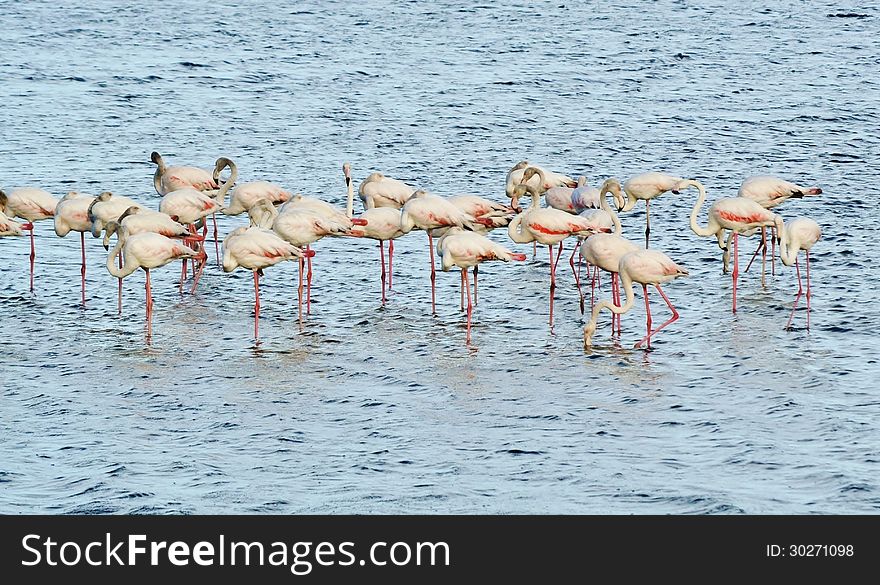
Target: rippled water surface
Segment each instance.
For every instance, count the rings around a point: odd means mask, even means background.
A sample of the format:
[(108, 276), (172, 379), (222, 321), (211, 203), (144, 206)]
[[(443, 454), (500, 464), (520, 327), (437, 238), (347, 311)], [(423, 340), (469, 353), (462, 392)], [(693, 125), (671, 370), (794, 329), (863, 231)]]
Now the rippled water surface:
[[(796, 288), (793, 270), (782, 267), (763, 290), (754, 268), (741, 279), (740, 312), (730, 314), (731, 289), (714, 242), (694, 236), (686, 222), (695, 194), (663, 195), (652, 207), (652, 244), (688, 268), (691, 275), (665, 287), (682, 318), (660, 334), (651, 353), (630, 349), (644, 332), (641, 292), (619, 339), (600, 327), (592, 353), (582, 351), (582, 321), (566, 260), (560, 263), (555, 328), (547, 328), (548, 252), (524, 263), (484, 265), (472, 344), (466, 347), (455, 272), (438, 274), (438, 316), (430, 316), (427, 243), (418, 231), (397, 241), (395, 292), (380, 309), (376, 243), (341, 239), (317, 243), (313, 313), (301, 329), (295, 320), (295, 265), (270, 268), (262, 284), (261, 343), (252, 340), (252, 276), (208, 267), (196, 296), (177, 295), (174, 265), (154, 271), (155, 315), (150, 343), (144, 333), (143, 272), (126, 279), (124, 315), (115, 314), (115, 288), (98, 241), (88, 237), (88, 302), (79, 307), (79, 238), (56, 238), (50, 221), (37, 224), (36, 295), (27, 291), (28, 238), (0, 239), (0, 328), (5, 336), (0, 362), (0, 512), (331, 512), (854, 513), (880, 510), (880, 413), (874, 232), (880, 171), (880, 9), (828, 2), (643, 2), (480, 4), (366, 1), (357, 3), (151, 2), (120, 8), (108, 2), (0, 2), (0, 185), (38, 185), (54, 193), (114, 191), (156, 206), (149, 152), (158, 149), (172, 163), (208, 166), (222, 153), (237, 160), (241, 180), (267, 179), (338, 204), (345, 198), (340, 164), (350, 160), (356, 179), (376, 169), (442, 194), (468, 192), (503, 200), (505, 171), (523, 157), (592, 181), (658, 169), (704, 181), (711, 199), (733, 195), (743, 176), (768, 172), (824, 188), (823, 196), (787, 203), (783, 216), (810, 215), (822, 225), (823, 239), (813, 248), (813, 327), (783, 331)], [(637, 241), (644, 228), (644, 206), (623, 217), (625, 233)], [(223, 217), (224, 234), (247, 220)], [(753, 237), (742, 244), (744, 257), (755, 248)]]

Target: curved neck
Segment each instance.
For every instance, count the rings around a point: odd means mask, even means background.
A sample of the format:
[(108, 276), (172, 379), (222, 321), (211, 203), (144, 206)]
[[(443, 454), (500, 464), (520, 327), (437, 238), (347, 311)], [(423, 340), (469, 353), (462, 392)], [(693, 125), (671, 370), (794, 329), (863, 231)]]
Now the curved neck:
[(539, 177), (541, 184), (539, 187), (539, 193), (544, 191), (547, 187), (548, 183), (547, 182), (546, 176), (544, 172), (541, 168), (537, 167), (532, 167), (536, 169), (536, 173)]
[(636, 204), (638, 200), (632, 193), (626, 191), (627, 200), (622, 210), (623, 212), (627, 212), (632, 210)]
[(353, 185), (351, 177), (346, 176), (345, 180), (347, 185), (347, 202), (346, 213), (348, 218), (353, 218), (353, 208), (354, 192)]
[(516, 243), (529, 243), (535, 240), (527, 234), (521, 231), (520, 228), (524, 213), (519, 213), (508, 225), (508, 236)]
[(107, 269), (112, 275), (118, 278), (123, 278), (131, 274), (137, 269), (137, 265), (133, 259), (123, 256), (124, 263), (121, 268), (116, 266), (116, 257), (121, 254), (124, 245), (127, 239), (127, 230), (121, 225), (117, 231), (117, 241), (116, 245), (110, 253), (107, 260)]
[(780, 257), (782, 261), (786, 266), (790, 266), (795, 263), (800, 247), (790, 245), (788, 234), (788, 227), (783, 224), (780, 227), (779, 222), (776, 224), (780, 244)]
[(226, 167), (230, 169), (230, 175), (229, 179), (222, 183), (217, 194), (216, 198), (222, 208), (226, 207), (226, 196), (228, 192), (237, 179), (238, 178), (237, 165), (230, 160), (227, 163)]
[(710, 223), (704, 228), (698, 225), (698, 215), (701, 208), (705, 202), (706, 196), (706, 192), (704, 187), (699, 181), (691, 180), (687, 180), (680, 185), (680, 189), (692, 186), (697, 187), (699, 194), (698, 199), (694, 206), (690, 215), (690, 227), (698, 236), (705, 237), (715, 235), (718, 230), (712, 230)]
[(603, 184), (600, 194), (599, 200), (600, 208), (607, 213), (611, 217), (614, 228), (614, 234), (618, 236), (622, 235), (622, 226), (618, 215), (607, 202), (607, 195), (610, 191), (610, 186), (606, 184)]

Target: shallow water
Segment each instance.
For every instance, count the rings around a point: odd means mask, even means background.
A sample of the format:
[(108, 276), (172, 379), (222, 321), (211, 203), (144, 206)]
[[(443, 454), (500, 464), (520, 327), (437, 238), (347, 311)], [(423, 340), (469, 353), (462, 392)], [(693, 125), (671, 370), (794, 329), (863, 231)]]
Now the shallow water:
[[(262, 284), (261, 343), (252, 340), (252, 278), (245, 270), (228, 275), (209, 265), (196, 296), (178, 296), (174, 265), (153, 272), (155, 315), (149, 343), (143, 325), (143, 273), (126, 279), (123, 316), (115, 315), (115, 288), (98, 241), (88, 238), (88, 302), (79, 307), (79, 238), (56, 238), (48, 221), (37, 225), (37, 294), (27, 292), (27, 238), (0, 239), (0, 327), (7, 337), (0, 360), (0, 512), (331, 512), (854, 513), (880, 510), (880, 400), (877, 395), (876, 278), (871, 231), (878, 221), (880, 10), (833, 3), (694, 2), (480, 5), (463, 9), (452, 3), (356, 3), (148, 3), (119, 9), (109, 3), (7, 2), (0, 11), (1, 185), (38, 185), (53, 192), (112, 190), (156, 206), (149, 152), (158, 149), (172, 163), (208, 166), (220, 154), (235, 158), (243, 180), (267, 179), (339, 204), (344, 198), (340, 163), (349, 159), (357, 178), (377, 169), (445, 195), (464, 191), (503, 200), (505, 171), (523, 157), (598, 182), (654, 169), (701, 179), (713, 198), (733, 195), (743, 176), (770, 172), (824, 188), (823, 196), (789, 203), (779, 210), (787, 218), (806, 214), (821, 223), (824, 238), (813, 248), (813, 327), (783, 331), (796, 288), (793, 270), (782, 267), (763, 290), (754, 268), (741, 279), (740, 312), (730, 314), (731, 289), (714, 242), (694, 236), (686, 222), (696, 194), (664, 195), (652, 208), (652, 244), (689, 269), (691, 275), (665, 287), (682, 318), (659, 335), (651, 352), (630, 349), (643, 333), (644, 313), (640, 292), (619, 339), (610, 337), (606, 316), (592, 352), (584, 353), (576, 293), (565, 259), (560, 264), (555, 328), (547, 328), (547, 250), (525, 263), (484, 265), (472, 346), (466, 347), (455, 272), (438, 274), (438, 317), (430, 316), (427, 243), (419, 232), (397, 240), (395, 294), (380, 308), (375, 242), (338, 240), (317, 243), (313, 313), (301, 329), (295, 320), (295, 265), (270, 268)], [(638, 242), (644, 229), (644, 206), (623, 217), (625, 233)], [(223, 234), (246, 221), (223, 217)], [(753, 237), (741, 245), (744, 258), (757, 244)], [(656, 318), (669, 313), (654, 297)]]

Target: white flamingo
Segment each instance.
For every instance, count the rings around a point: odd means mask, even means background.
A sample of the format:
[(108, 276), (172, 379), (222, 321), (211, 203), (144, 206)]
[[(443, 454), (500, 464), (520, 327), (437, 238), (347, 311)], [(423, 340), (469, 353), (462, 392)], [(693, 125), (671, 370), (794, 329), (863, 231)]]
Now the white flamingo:
[(47, 191), (35, 188), (26, 187), (12, 190), (8, 195), (0, 189), (0, 211), (12, 218), (18, 217), (26, 221), (19, 227), (30, 232), (30, 291), (34, 292), (34, 269), (35, 259), (34, 222), (49, 219), (53, 217), (58, 200)]
[(403, 233), (408, 233), (414, 229), (421, 229), (426, 231), (428, 239), (431, 268), (431, 300), (432, 314), (436, 314), (436, 272), (435, 268), (433, 236), (431, 230), (449, 227), (465, 227), (472, 228), (477, 221), (473, 216), (463, 211), (447, 199), (421, 190), (415, 192), (401, 209), (400, 216), (400, 228)]
[(496, 260), (507, 262), (512, 260), (523, 261), (527, 257), (523, 254), (515, 253), (479, 234), (474, 232), (468, 232), (459, 227), (451, 227), (437, 242), (437, 253), (441, 258), (441, 266), (443, 271), (448, 271), (454, 266), (461, 268), (461, 282), (462, 290), (467, 290), (467, 326), (466, 343), (470, 342), (471, 321), (474, 303), (472, 301), (467, 272), (470, 267), (476, 268), (481, 262)]
[(697, 219), (700, 209), (705, 202), (706, 194), (705, 188), (699, 181), (689, 180), (682, 183), (687, 186), (693, 186), (698, 189), (699, 197), (690, 215), (690, 225), (695, 234), (702, 237), (715, 236), (726, 253), (730, 245), (722, 245), (724, 230), (730, 230), (733, 244), (734, 266), (732, 275), (733, 287), (733, 296), (732, 311), (736, 313), (737, 283), (739, 274), (738, 263), (738, 238), (740, 234), (750, 235), (762, 227), (771, 226), (781, 227), (783, 222), (782, 217), (766, 209), (755, 201), (744, 197), (723, 198), (716, 201), (709, 207), (707, 227), (698, 226)]
[(225, 198), (221, 201), (222, 213), (226, 215), (237, 215), (247, 212), (258, 200), (266, 200), (275, 205), (279, 205), (288, 201), (293, 194), (277, 184), (265, 181), (254, 181), (237, 185), (231, 192), (229, 205), (225, 206)]
[(219, 188), (219, 184), (213, 177), (212, 172), (198, 167), (188, 166), (166, 166), (164, 159), (158, 152), (154, 151), (150, 154), (152, 162), (157, 165), (154, 175), (154, 187), (158, 194), (163, 196), (173, 191), (184, 188), (191, 188), (201, 191), (211, 191)]
[[(592, 346), (592, 338), (596, 329), (599, 314), (603, 308), (607, 308), (613, 313), (620, 315), (630, 310), (634, 305), (633, 281), (642, 284), (647, 314), (646, 323), (647, 335), (633, 347), (638, 348), (647, 342), (647, 348), (651, 348), (651, 337), (667, 326), (676, 321), (680, 316), (662, 289), (660, 285), (679, 277), (688, 275), (688, 271), (674, 262), (665, 253), (648, 249), (629, 252), (621, 258), (617, 271), (620, 276), (620, 280), (626, 294), (626, 302), (621, 307), (610, 301), (601, 301), (593, 308), (590, 321), (584, 328), (584, 345), (586, 350)], [(653, 285), (672, 311), (672, 317), (653, 331), (647, 285)]]
[[(151, 331), (151, 322), (153, 301), (151, 293), (150, 270), (163, 266), (177, 259), (188, 258), (195, 258), (200, 254), (181, 242), (152, 232), (145, 232), (129, 236), (126, 228), (114, 221), (105, 226), (108, 233), (117, 235), (117, 243), (109, 255), (106, 263), (108, 271), (114, 276), (120, 279), (127, 277), (140, 267), (146, 272), (146, 317), (148, 325), (148, 336)], [(120, 268), (115, 265), (115, 258), (121, 254), (124, 262)]]
[(810, 272), (810, 251), (813, 246), (821, 237), (821, 228), (814, 220), (804, 217), (799, 217), (784, 223), (781, 234), (780, 243), (781, 247), (780, 254), (782, 262), (787, 266), (794, 264), (797, 273), (798, 287), (791, 314), (785, 328), (790, 330), (793, 317), (800, 298), (803, 293), (803, 289), (798, 261), (798, 254), (800, 250), (804, 250), (806, 258), (806, 327), (809, 331), (810, 324), (811, 298), (812, 294)]
[[(587, 237), (597, 232), (595, 225), (588, 219), (556, 209), (540, 207), (540, 190), (530, 184), (519, 184), (513, 192), (516, 201), (527, 193), (532, 196), (532, 203), (529, 208), (515, 217), (508, 226), (508, 234), (513, 241), (519, 243), (530, 243), (535, 242), (548, 246), (550, 258), (550, 322), (552, 326), (555, 288), (556, 288), (555, 269), (563, 249), (563, 241), (570, 236), (580, 236)], [(553, 259), (553, 247), (559, 243), (556, 263)]]
[(259, 321), (260, 305), (259, 278), (263, 273), (263, 269), (283, 261), (300, 259), (307, 253), (314, 256), (313, 250), (306, 252), (282, 239), (273, 231), (255, 226), (238, 228), (232, 232), (223, 241), (223, 270), (230, 273), (237, 268), (242, 267), (253, 271), (255, 297), (254, 312), (255, 316), (254, 325), (254, 337), (259, 338)]
[(512, 167), (507, 175), (505, 191), (508, 197), (513, 198), (512, 207), (518, 207), (518, 201), (513, 196), (516, 186), (522, 183), (526, 169), (530, 167), (537, 170), (527, 179), (526, 183), (538, 188), (542, 192), (557, 186), (573, 188), (577, 186), (577, 181), (566, 175), (554, 172), (537, 165), (532, 164), (527, 161), (521, 161)]
[[(800, 198), (822, 194), (822, 189), (818, 187), (804, 187), (774, 176), (759, 175), (746, 178), (742, 183), (737, 195), (754, 200), (766, 209), (771, 209), (792, 198)], [(762, 285), (765, 285), (767, 243), (766, 228), (761, 227), (762, 239), (744, 272), (748, 271), (758, 252), (762, 252)], [(771, 239), (771, 274), (775, 276), (775, 254), (776, 234), (773, 232)], [(724, 270), (726, 274), (727, 268), (725, 263)]]
[(142, 207), (140, 204), (129, 198), (124, 196), (115, 195), (108, 191), (104, 191), (92, 200), (88, 208), (87, 213), (88, 220), (91, 222), (91, 232), (94, 238), (100, 237), (106, 225), (112, 221), (117, 221), (122, 214), (131, 207)]
[[(393, 240), (405, 234), (400, 228), (400, 212), (396, 207), (389, 205), (381, 207), (376, 207), (376, 196), (373, 189), (362, 189), (361, 197), (364, 202), (365, 211), (357, 218), (367, 223), (360, 230), (353, 230), (356, 235), (377, 241), (380, 252), (381, 280), (381, 298), (383, 306), (386, 301), (386, 288), (391, 291), (392, 283), (392, 267), (394, 246)], [(349, 163), (344, 163), (343, 168), (349, 203), (348, 213), (353, 213), (351, 207), (353, 200), (353, 185)], [(387, 273), (385, 259), (384, 244), (387, 240), (388, 244), (388, 252)]]
[(627, 202), (622, 211), (627, 212), (633, 209), (639, 200), (644, 200), (646, 204), (646, 215), (645, 248), (649, 248), (650, 220), (650, 201), (669, 191), (676, 194), (685, 187), (681, 186), (685, 179), (657, 172), (649, 172), (632, 177), (624, 183), (623, 189), (627, 196)]
[(91, 231), (92, 224), (89, 218), (89, 208), (96, 197), (77, 192), (71, 191), (60, 200), (55, 209), (54, 222), (54, 229), (57, 237), (64, 237), (72, 231), (80, 232), (81, 248), (81, 300), (83, 307), (86, 302), (86, 269), (85, 232)]
[(366, 207), (367, 197), (372, 197), (374, 208), (389, 207), (395, 209), (400, 209), (417, 189), (402, 181), (388, 177), (379, 172), (374, 172), (364, 179), (358, 187), (358, 195)]

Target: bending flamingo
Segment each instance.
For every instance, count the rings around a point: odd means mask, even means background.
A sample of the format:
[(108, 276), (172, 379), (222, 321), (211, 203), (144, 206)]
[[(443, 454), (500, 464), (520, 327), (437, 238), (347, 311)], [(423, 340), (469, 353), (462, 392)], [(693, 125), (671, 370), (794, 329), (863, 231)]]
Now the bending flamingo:
[(395, 209), (400, 209), (417, 189), (399, 180), (388, 177), (379, 172), (374, 172), (364, 179), (358, 187), (358, 195), (366, 207), (368, 197), (372, 197), (374, 208), (389, 207)]
[(64, 237), (71, 231), (80, 232), (81, 248), (81, 302), (84, 307), (86, 302), (86, 269), (85, 232), (91, 231), (92, 224), (89, 218), (89, 210), (95, 198), (91, 196), (72, 191), (63, 197), (56, 206), (54, 220), (54, 229), (57, 237)]
[(676, 194), (684, 188), (682, 184), (685, 179), (657, 172), (649, 172), (632, 177), (624, 183), (623, 189), (627, 195), (628, 200), (622, 211), (627, 212), (633, 209), (639, 200), (644, 200), (646, 204), (646, 215), (645, 248), (649, 248), (650, 220), (650, 201), (668, 191)]
[(809, 331), (810, 323), (811, 299), (812, 295), (810, 273), (810, 251), (812, 247), (821, 237), (821, 228), (814, 220), (804, 217), (800, 217), (784, 223), (781, 233), (780, 246), (781, 244), (780, 256), (783, 263), (787, 266), (795, 265), (798, 282), (798, 289), (789, 319), (785, 328), (790, 330), (793, 317), (800, 298), (803, 293), (803, 289), (798, 261), (798, 254), (800, 250), (804, 250), (806, 258), (806, 327)]
[[(516, 200), (527, 193), (532, 196), (532, 204), (528, 209), (515, 217), (508, 226), (508, 234), (513, 241), (519, 243), (528, 243), (535, 242), (548, 246), (550, 257), (550, 323), (552, 326), (555, 288), (555, 269), (562, 252), (564, 239), (573, 235), (586, 237), (596, 233), (596, 226), (586, 218), (564, 212), (557, 209), (540, 207), (540, 191), (532, 185), (520, 184), (513, 193)], [(558, 242), (559, 246), (556, 263), (553, 259), (553, 246)]]
[(226, 206), (224, 197), (220, 202), (222, 207), (221, 212), (226, 215), (238, 215), (248, 211), (258, 200), (266, 200), (275, 205), (283, 204), (289, 200), (292, 194), (277, 184), (265, 181), (256, 181), (239, 184), (233, 189), (230, 195), (230, 204)]
[(527, 168), (531, 167), (536, 169), (536, 172), (529, 177), (526, 182), (543, 192), (553, 187), (560, 186), (573, 188), (577, 186), (578, 182), (566, 175), (547, 170), (540, 166), (529, 163), (529, 161), (521, 161), (513, 166), (507, 174), (505, 191), (508, 197), (514, 200), (512, 206), (516, 208), (518, 206), (518, 202), (513, 196), (516, 186), (523, 183), (523, 176)]
[(462, 289), (467, 291), (467, 326), (466, 343), (470, 342), (471, 321), (474, 303), (472, 301), (467, 272), (470, 267), (476, 268), (481, 262), (496, 260), (507, 262), (511, 260), (523, 261), (527, 257), (523, 254), (515, 253), (477, 233), (464, 231), (461, 227), (451, 227), (437, 242), (437, 253), (441, 258), (441, 266), (443, 271), (448, 271), (454, 266), (461, 268), (461, 281)]
[(108, 191), (104, 191), (92, 200), (87, 211), (87, 217), (91, 224), (91, 234), (96, 238), (100, 236), (106, 225), (112, 221), (117, 221), (122, 214), (131, 207), (142, 207), (140, 204), (129, 198), (124, 196), (115, 195)]
[[(745, 179), (739, 188), (738, 195), (755, 201), (767, 209), (771, 209), (783, 203), (791, 198), (798, 198), (822, 194), (822, 189), (818, 187), (803, 187), (774, 176), (753, 176)], [(766, 259), (767, 245), (766, 228), (762, 227), (761, 232), (762, 236), (761, 242), (752, 257), (745, 271), (747, 272), (759, 251), (762, 252), (762, 285), (765, 285)], [(776, 233), (771, 236), (771, 272), (775, 277), (775, 255)]]
[[(400, 228), (400, 211), (395, 207), (388, 205), (378, 208), (375, 201), (376, 197), (372, 189), (365, 189), (361, 196), (364, 201), (365, 212), (358, 218), (367, 223), (359, 230), (351, 230), (356, 235), (377, 241), (380, 252), (381, 280), (381, 299), (383, 306), (386, 301), (386, 289), (391, 290), (392, 284), (393, 240), (405, 234)], [(349, 163), (344, 163), (343, 168), (349, 204), (353, 201), (353, 187)], [(388, 241), (388, 260), (386, 269), (384, 246), (384, 241)], [(349, 214), (353, 211), (349, 208)]]
[[(140, 267), (146, 272), (146, 317), (148, 325), (148, 335), (151, 330), (152, 307), (153, 303), (151, 293), (150, 270), (163, 266), (177, 259), (188, 258), (196, 258), (199, 253), (180, 242), (152, 232), (146, 232), (129, 236), (127, 229), (116, 222), (111, 222), (105, 227), (108, 234), (117, 234), (117, 243), (109, 255), (106, 263), (108, 271), (114, 276), (120, 279), (125, 278)], [(122, 267), (116, 267), (115, 258), (122, 253), (123, 262)]]
[[(667, 326), (676, 321), (680, 316), (659, 285), (679, 277), (688, 275), (688, 271), (674, 262), (664, 253), (654, 250), (637, 250), (624, 255), (620, 260), (618, 271), (622, 285), (626, 294), (626, 301), (622, 307), (610, 301), (600, 301), (593, 309), (590, 322), (584, 328), (584, 347), (588, 350), (592, 345), (592, 338), (596, 329), (599, 314), (603, 308), (608, 308), (612, 313), (620, 315), (630, 310), (634, 305), (633, 281), (642, 284), (646, 308), (646, 335), (633, 348), (639, 348), (642, 344), (647, 343), (647, 348), (651, 348), (651, 337)], [(653, 285), (667, 304), (672, 313), (672, 317), (653, 331), (647, 285)]]
[(259, 278), (263, 273), (263, 269), (286, 260), (301, 259), (305, 254), (314, 255), (314, 251), (305, 251), (285, 241), (273, 231), (259, 227), (239, 227), (231, 233), (223, 240), (223, 271), (231, 272), (240, 266), (253, 271), (254, 279), (255, 302), (254, 307), (254, 337), (259, 338), (259, 319), (260, 307)]
[(421, 229), (426, 231), (428, 239), (431, 268), (431, 300), (432, 314), (436, 314), (436, 274), (434, 258), (434, 248), (432, 230), (451, 226), (472, 228), (477, 221), (474, 217), (466, 213), (447, 199), (422, 190), (415, 192), (401, 209), (399, 221), (400, 229), (403, 233), (408, 233), (414, 229)]
[[(740, 234), (752, 234), (759, 228), (769, 226), (781, 227), (783, 222), (782, 217), (769, 211), (753, 200), (743, 197), (722, 198), (713, 203), (709, 209), (707, 227), (698, 226), (697, 219), (700, 209), (705, 202), (706, 192), (702, 184), (695, 180), (687, 180), (682, 183), (686, 186), (693, 186), (698, 189), (699, 197), (690, 215), (690, 225), (695, 234), (702, 237), (716, 236), (720, 246), (725, 229), (730, 231), (733, 244), (734, 266), (732, 275), (733, 287), (732, 311), (736, 313), (737, 282), (739, 274), (738, 263), (738, 238)], [(730, 248), (724, 245), (725, 253)]]
[(30, 231), (30, 291), (34, 292), (34, 269), (35, 259), (34, 222), (49, 219), (53, 217), (58, 200), (45, 190), (34, 188), (20, 188), (12, 190), (8, 195), (0, 189), (0, 211), (12, 218), (17, 217), (23, 219), (27, 222), (20, 225), (21, 229)]
[(184, 188), (191, 188), (201, 191), (208, 191), (218, 189), (219, 185), (213, 176), (212, 172), (201, 168), (190, 166), (166, 166), (164, 159), (158, 152), (154, 151), (150, 154), (152, 162), (157, 165), (154, 175), (154, 187), (158, 194), (163, 196), (173, 191)]

